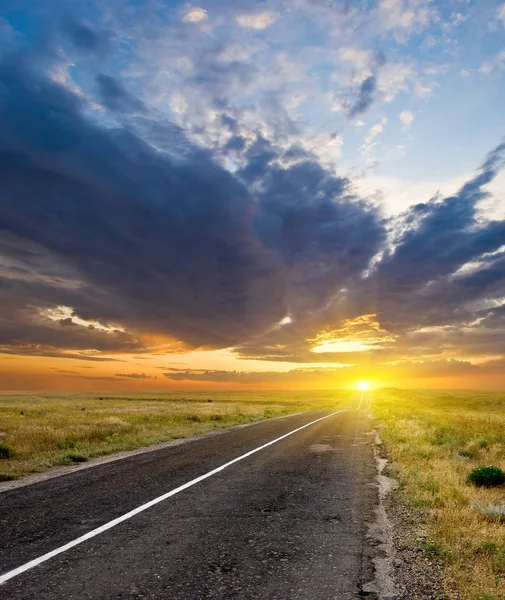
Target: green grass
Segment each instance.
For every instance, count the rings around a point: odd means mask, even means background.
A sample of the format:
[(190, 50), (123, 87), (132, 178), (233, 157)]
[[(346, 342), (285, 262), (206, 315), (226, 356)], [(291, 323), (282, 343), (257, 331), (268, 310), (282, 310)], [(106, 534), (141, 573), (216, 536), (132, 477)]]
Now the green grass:
[(490, 465), (505, 469), (505, 392), (447, 391), (406, 391), (390, 389), (372, 392), (372, 412), (379, 418), (382, 438), (391, 461), (391, 467), (400, 484), (400, 498), (424, 521), (428, 541), (420, 548), (425, 554), (439, 557), (444, 563), (448, 583), (458, 590), (460, 597), (466, 600), (505, 599), (505, 523), (500, 519), (486, 517), (486, 510), (477, 508), (503, 504), (505, 497), (505, 486), (479, 487), (468, 482), (468, 476), (476, 467)]
[(82, 462), (92, 458), (210, 431), (311, 409), (330, 409), (348, 404), (354, 393), (344, 392), (210, 392), (115, 395), (32, 395), (0, 394), (0, 481), (12, 480), (26, 473), (42, 471), (56, 465)]

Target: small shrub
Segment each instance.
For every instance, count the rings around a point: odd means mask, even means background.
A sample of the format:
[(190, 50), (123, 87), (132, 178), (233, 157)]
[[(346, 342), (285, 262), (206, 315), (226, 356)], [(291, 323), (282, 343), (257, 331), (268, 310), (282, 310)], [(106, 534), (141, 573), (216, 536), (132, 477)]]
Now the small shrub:
[(224, 416), (220, 414), (214, 414), (210, 416), (210, 420), (213, 421), (220, 421), (224, 420)]
[(82, 454), (78, 453), (69, 453), (64, 456), (65, 460), (70, 462), (77, 463), (85, 462), (87, 461), (87, 457)]
[(477, 486), (488, 487), (494, 487), (499, 486), (505, 483), (505, 472), (498, 467), (490, 465), (486, 466), (475, 467), (469, 474), (467, 478), (467, 482), (472, 483)]
[(505, 521), (505, 504), (494, 504), (490, 503), (486, 506), (475, 502), (474, 507), (479, 513), (488, 518), (494, 520)]
[(188, 421), (191, 422), (198, 422), (198, 423), (202, 421), (202, 418), (198, 415), (194, 414), (192, 415), (188, 415), (184, 418)]
[(8, 459), (12, 457), (14, 452), (12, 447), (5, 443), (0, 443), (0, 459)]
[(6, 473), (0, 473), (0, 482), (11, 481), (18, 479), (19, 476), (14, 474)]

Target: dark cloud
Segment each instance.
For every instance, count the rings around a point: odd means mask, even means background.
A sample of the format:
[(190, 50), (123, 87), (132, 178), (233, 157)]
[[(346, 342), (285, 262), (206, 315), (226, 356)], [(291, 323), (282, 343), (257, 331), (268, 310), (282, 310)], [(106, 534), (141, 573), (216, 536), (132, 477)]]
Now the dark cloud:
[[(505, 221), (482, 222), (477, 213), (478, 202), (487, 196), (484, 186), (492, 180), (503, 166), (505, 155), (505, 142), (489, 154), (478, 173), (453, 196), (443, 199), (435, 198), (426, 203), (411, 207), (402, 217), (398, 229), (399, 233), (393, 247), (385, 252), (375, 271), (364, 287), (374, 298), (384, 320), (409, 328), (418, 325), (450, 324), (452, 319), (459, 321), (472, 313), (471, 302), (477, 299), (499, 297), (505, 295), (505, 262), (502, 255), (493, 254), (505, 243)], [(479, 262), (479, 268), (467, 272), (457, 273), (461, 268), (471, 262)]]
[(266, 384), (279, 383), (290, 383), (294, 385), (298, 383), (309, 381), (320, 381), (322, 376), (331, 374), (334, 379), (337, 374), (338, 369), (319, 369), (309, 370), (297, 369), (286, 372), (278, 372), (274, 371), (264, 372), (248, 372), (217, 370), (175, 370), (162, 374), (168, 379), (174, 381), (200, 381), (212, 383)]
[(377, 91), (377, 79), (375, 75), (371, 75), (364, 79), (364, 80), (361, 84), (358, 91), (357, 97), (350, 107), (347, 114), (350, 119), (354, 118), (363, 113), (370, 107), (374, 100), (376, 89)]
[(232, 136), (228, 142), (227, 143), (224, 149), (226, 151), (241, 151), (245, 148), (246, 144), (246, 143), (245, 139), (241, 136)]
[(71, 317), (69, 317), (67, 318), (58, 320), (59, 324), (66, 327), (69, 326), (77, 326), (77, 323), (74, 322)]
[(350, 195), (347, 179), (332, 176), (314, 161), (303, 161), (289, 168), (273, 166), (264, 172), (259, 198), (265, 217), (261, 224), (263, 237), (283, 257), (289, 273), (288, 288), (289, 314), (296, 317), (305, 316), (307, 312), (321, 309), (343, 287), (360, 278), (374, 256), (385, 242), (385, 230), (376, 211), (372, 210), (362, 201)]
[(106, 30), (97, 30), (76, 21), (69, 20), (64, 25), (64, 29), (69, 36), (74, 45), (81, 50), (88, 52), (102, 54), (108, 51), (114, 36), (113, 32)]
[[(433, 199), (410, 208), (403, 215), (388, 222), (393, 244), (384, 247), (384, 252), (365, 269), (366, 257), (373, 254), (373, 248), (380, 247), (380, 230), (374, 229), (372, 222), (367, 232), (365, 219), (356, 222), (356, 229), (345, 240), (340, 257), (336, 247), (330, 252), (321, 254), (329, 260), (325, 271), (330, 275), (317, 280), (318, 268), (324, 265), (324, 258), (308, 264), (297, 279), (301, 285), (290, 304), (291, 323), (249, 340), (236, 349), (240, 356), (278, 361), (313, 362), (332, 362), (364, 364), (368, 361), (385, 362), (395, 360), (400, 356), (431, 356), (444, 352), (462, 356), (505, 355), (505, 321), (503, 317), (505, 290), (505, 253), (500, 249), (505, 243), (505, 221), (483, 221), (477, 211), (479, 202), (486, 197), (485, 187), (504, 166), (505, 144), (500, 144), (488, 155), (481, 168), (454, 196)], [(344, 322), (365, 314), (375, 314), (380, 323), (395, 339), (366, 352), (313, 354), (309, 340), (322, 330), (336, 328)], [(339, 225), (347, 221), (340, 215), (336, 219), (335, 234), (331, 229), (331, 219), (322, 219), (320, 224), (324, 233), (313, 238), (323, 242), (326, 223), (334, 245), (339, 238)], [(324, 291), (324, 295), (316, 296), (315, 310), (311, 300), (316, 290)], [(310, 220), (305, 217), (300, 220), (304, 227), (310, 227)], [(287, 188), (289, 198), (296, 198), (296, 192)], [(303, 264), (297, 261), (296, 268)], [(487, 304), (489, 308), (478, 307)]]
[(77, 375), (69, 376), (70, 377), (77, 379), (89, 380), (102, 381), (113, 382), (122, 381), (126, 381), (126, 379), (121, 379), (117, 377), (111, 376), (93, 376)]
[[(284, 385), (329, 385), (334, 387), (356, 381), (362, 374), (361, 368), (352, 365), (347, 367), (331, 368), (303, 368), (295, 369), (285, 372), (272, 371), (260, 372), (250, 372), (215, 370), (195, 370), (171, 369), (163, 375), (171, 381), (193, 381), (213, 383), (236, 383), (246, 385), (269, 385), (273, 384)], [(467, 361), (442, 359), (415, 362), (407, 360), (395, 365), (386, 365), (381, 368), (379, 376), (387, 380), (401, 380), (415, 378), (452, 378), (456, 376), (466, 376), (502, 374), (503, 361), (497, 361), (493, 364), (482, 366), (476, 366)]]
[(356, 97), (348, 109), (347, 116), (349, 119), (353, 119), (367, 111), (375, 100), (377, 94), (378, 82), (377, 76), (379, 69), (386, 64), (387, 60), (385, 54), (379, 51), (372, 58), (370, 66), (372, 73), (363, 80), (360, 85), (357, 92)]
[(53, 358), (61, 358), (78, 360), (90, 362), (126, 362), (120, 359), (102, 356), (98, 356), (81, 353), (64, 352), (56, 349), (52, 350), (40, 348), (36, 346), (28, 346), (17, 344), (10, 346), (0, 346), (0, 353), (3, 354), (18, 356), (37, 356)]
[(151, 379), (156, 379), (156, 377), (148, 375), (144, 373), (118, 373), (117, 372), (116, 377), (120, 377), (130, 379), (144, 380)]
[[(94, 350), (104, 352), (137, 352), (145, 350), (145, 345), (133, 335), (120, 329), (79, 325), (70, 317), (62, 319), (50, 318), (50, 310), (72, 298), (66, 295), (63, 286), (28, 284), (17, 282), (11, 278), (4, 279), (0, 277), (0, 299), (2, 306), (0, 317), (0, 346), (16, 348), (24, 354), (32, 352), (32, 347), (38, 352), (60, 352), (64, 350)], [(84, 295), (80, 301), (86, 303), (86, 292), (82, 290)]]
[[(174, 158), (153, 150), (130, 130), (106, 130), (84, 118), (82, 99), (52, 82), (39, 79), (15, 65), (3, 64), (0, 70), (0, 80), (3, 90), (0, 116), (2, 196), (0, 203), (0, 221), (3, 231), (47, 252), (79, 281), (80, 292), (62, 282), (57, 287), (48, 285), (41, 293), (69, 306), (83, 319), (124, 324), (128, 329), (174, 336), (194, 346), (224, 347), (234, 344), (268, 328), (286, 314), (286, 268), (282, 255), (256, 233), (262, 222), (271, 218), (261, 214), (248, 189), (201, 151), (186, 143), (185, 154)], [(275, 226), (281, 229), (283, 216), (275, 215)], [(36, 329), (29, 328), (30, 335), (36, 335)], [(77, 299), (84, 292), (85, 301)]]
[(142, 102), (127, 92), (123, 85), (113, 77), (99, 73), (96, 78), (99, 91), (99, 96), (102, 103), (108, 109), (121, 113), (138, 112), (142, 113), (146, 112), (146, 108)]

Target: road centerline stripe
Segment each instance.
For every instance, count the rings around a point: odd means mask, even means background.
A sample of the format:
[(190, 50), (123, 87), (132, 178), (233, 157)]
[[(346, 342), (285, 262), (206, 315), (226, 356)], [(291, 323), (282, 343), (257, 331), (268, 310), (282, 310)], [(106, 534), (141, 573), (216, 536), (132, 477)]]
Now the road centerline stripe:
[(0, 576), (0, 585), (17, 576), (49, 560), (54, 557), (67, 551), (131, 518), (157, 504), (213, 476), (234, 464), (312, 425), (325, 419), (329, 418), (345, 411), (347, 409), (343, 409), (317, 419), (297, 428), (246, 453), (162, 495), (142, 505), (67, 543)]

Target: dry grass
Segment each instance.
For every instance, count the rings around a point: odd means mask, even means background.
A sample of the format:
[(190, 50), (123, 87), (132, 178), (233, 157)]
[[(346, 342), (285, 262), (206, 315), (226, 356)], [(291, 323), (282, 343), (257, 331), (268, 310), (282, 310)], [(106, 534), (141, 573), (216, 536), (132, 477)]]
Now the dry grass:
[(403, 500), (425, 518), (429, 542), (424, 545), (424, 551), (440, 557), (445, 566), (449, 584), (455, 587), (465, 600), (488, 600), (505, 599), (505, 525), (502, 519), (483, 514), (482, 508), (490, 505), (502, 505), (505, 499), (505, 487), (491, 488), (478, 488), (466, 482), (467, 474), (476, 466), (493, 464), (505, 470), (505, 393), (457, 391), (415, 391), (381, 390), (373, 393), (372, 410), (382, 423), (382, 437), (392, 461), (392, 468), (399, 482)]
[(127, 450), (208, 431), (305, 410), (338, 407), (349, 401), (350, 392), (329, 393), (285, 392), (226, 392), (212, 393), (198, 393), (144, 394), (95, 396), (85, 395), (24, 395), (0, 394), (0, 445), (3, 449), (0, 455), (0, 480), (14, 479), (26, 473), (42, 471), (52, 466), (84, 461), (90, 458)]

